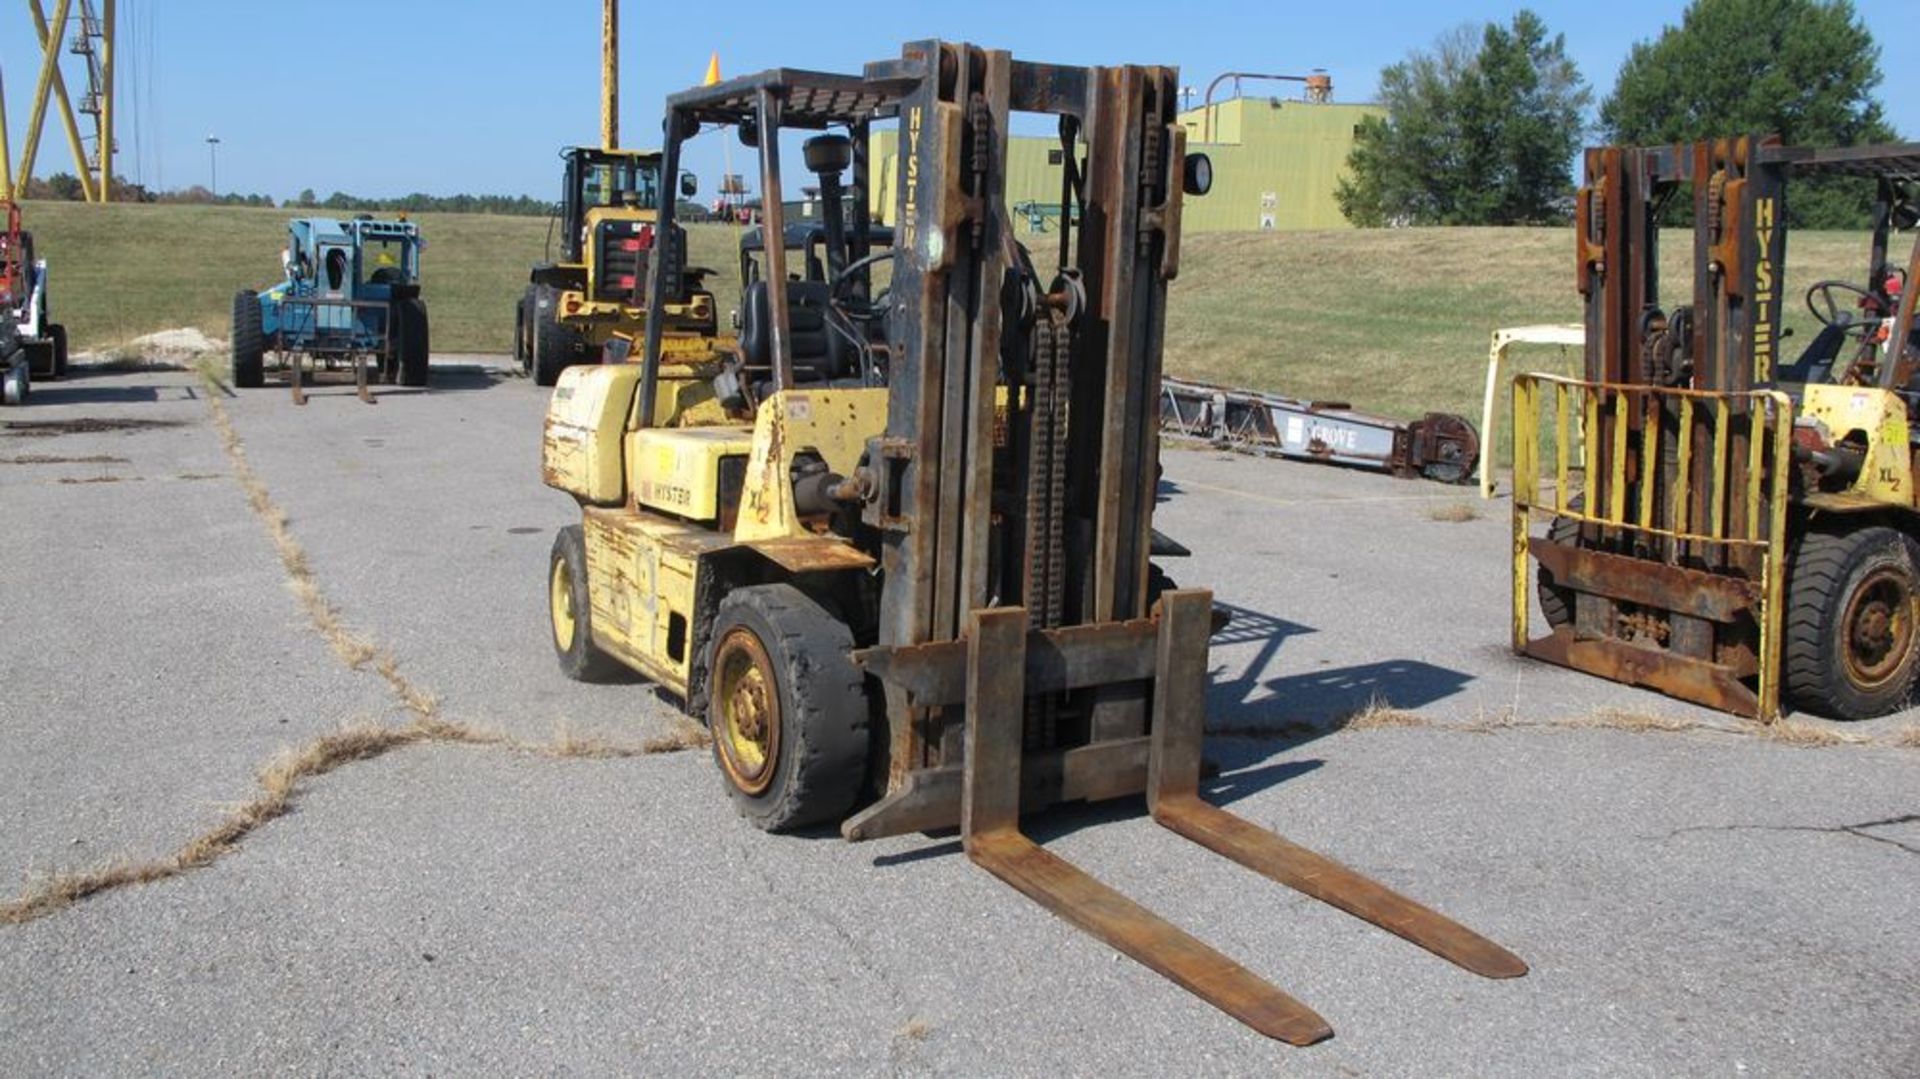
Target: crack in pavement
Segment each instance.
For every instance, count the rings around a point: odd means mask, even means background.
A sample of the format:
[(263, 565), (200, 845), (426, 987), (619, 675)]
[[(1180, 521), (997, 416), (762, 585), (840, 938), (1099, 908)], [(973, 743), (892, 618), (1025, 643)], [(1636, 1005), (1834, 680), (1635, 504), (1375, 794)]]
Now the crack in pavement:
[(1870, 830), (1920, 822), (1920, 812), (1856, 823), (1827, 826), (1738, 824), (1689, 826), (1670, 831), (1666, 838), (1675, 838), (1683, 834), (1705, 832), (1755, 831), (1787, 833), (1812, 833), (1850, 836), (1895, 847), (1909, 854), (1920, 855), (1920, 847), (1886, 836), (1875, 834)]
[(275, 502), (246, 457), (242, 441), (219, 396), (226, 390), (204, 361), (198, 370), (209, 391), (207, 402), (233, 475), (272, 541), (288, 583), (316, 631), (351, 671), (370, 671), (384, 682), (412, 720), (400, 726), (363, 722), (346, 726), (275, 754), (256, 773), (260, 790), (252, 799), (232, 809), (219, 823), (193, 836), (170, 855), (139, 861), (118, 859), (88, 870), (56, 870), (0, 906), (0, 925), (18, 925), (44, 918), (89, 897), (133, 885), (152, 883), (210, 866), (266, 823), (288, 813), (306, 780), (412, 745), (427, 743), (462, 744), (565, 759), (607, 759), (675, 752), (708, 744), (706, 732), (684, 716), (674, 732), (629, 745), (559, 730), (550, 742), (532, 742), (440, 716), (437, 697), (402, 674), (395, 654), (371, 637), (351, 630), (317, 584), (305, 550), (291, 532), (286, 514)]
[[(837, 919), (805, 902), (795, 889), (781, 887), (772, 874), (754, 855), (748, 844), (760, 833), (735, 830), (736, 840), (729, 845), (736, 861), (760, 881), (770, 899), (780, 905), (825, 928), (842, 942), (856, 967), (884, 989), (891, 1000), (904, 1004), (909, 998), (887, 969), (871, 956), (866, 946)], [(909, 1006), (889, 1052), (889, 1062), (895, 1074), (900, 1074), (914, 1051), (914, 1044), (923, 1041), (931, 1027)]]

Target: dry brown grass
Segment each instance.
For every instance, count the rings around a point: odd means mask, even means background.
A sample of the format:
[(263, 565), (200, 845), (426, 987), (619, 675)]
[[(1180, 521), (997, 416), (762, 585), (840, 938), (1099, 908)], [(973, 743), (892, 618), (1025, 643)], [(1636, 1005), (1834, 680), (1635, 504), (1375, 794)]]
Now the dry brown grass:
[(1429, 520), (1442, 523), (1464, 523), (1479, 519), (1482, 515), (1479, 509), (1474, 503), (1466, 501), (1450, 502), (1431, 504), (1425, 512)]
[(210, 365), (203, 362), (198, 369), (209, 391), (207, 397), (210, 413), (235, 477), (251, 509), (266, 530), (287, 578), (287, 586), (305, 611), (311, 624), (339, 659), (351, 669), (360, 670), (371, 664), (405, 708), (416, 716), (431, 716), (438, 709), (434, 696), (412, 685), (398, 670), (398, 660), (372, 640), (349, 629), (340, 614), (319, 588), (304, 548), (291, 532), (286, 513), (277, 505), (247, 457), (243, 443), (220, 396), (224, 388)]
[(116, 862), (90, 870), (57, 872), (0, 907), (0, 924), (20, 924), (44, 917), (90, 896), (130, 885), (158, 882), (211, 864), (261, 826), (287, 812), (302, 779), (328, 772), (348, 762), (372, 758), (423, 737), (419, 731), (407, 728), (389, 728), (361, 723), (328, 734), (272, 758), (258, 773), (259, 790), (253, 799), (231, 810), (223, 820), (191, 839), (170, 856), (141, 862)]
[(1752, 728), (1753, 735), (1767, 741), (1800, 748), (1821, 748), (1845, 745), (1863, 745), (1871, 742), (1867, 737), (1796, 719), (1782, 718), (1770, 724), (1756, 725)]
[[(1603, 707), (1582, 715), (1542, 720), (1522, 719), (1509, 710), (1490, 713), (1482, 712), (1463, 722), (1444, 721), (1397, 708), (1377, 696), (1363, 707), (1338, 720), (1332, 730), (1365, 730), (1423, 728), (1455, 733), (1483, 734), (1512, 729), (1600, 729), (1636, 733), (1707, 733), (1754, 739), (1803, 748), (1878, 745), (1920, 749), (1920, 725), (1910, 726), (1880, 740), (1792, 717), (1765, 724), (1747, 722), (1725, 725), (1627, 708)], [(1272, 737), (1281, 732), (1269, 730), (1255, 732), (1231, 731), (1224, 732)]]
[(248, 461), (241, 440), (221, 400), (218, 377), (204, 363), (199, 370), (209, 389), (209, 407), (231, 466), (252, 510), (267, 531), (284, 570), (288, 584), (318, 634), (349, 669), (370, 670), (383, 681), (411, 718), (399, 727), (360, 721), (274, 755), (258, 772), (258, 793), (168, 856), (144, 861), (118, 861), (89, 870), (55, 872), (0, 906), (0, 924), (19, 924), (44, 917), (88, 897), (126, 886), (161, 881), (211, 864), (264, 824), (288, 812), (304, 781), (411, 744), (436, 743), (486, 747), (556, 759), (610, 760), (676, 752), (708, 745), (707, 732), (683, 716), (670, 732), (634, 743), (579, 732), (562, 724), (548, 741), (530, 741), (441, 717), (437, 697), (402, 674), (396, 656), (368, 636), (352, 631), (318, 586), (305, 551), (289, 529), (287, 518)]
[(291, 809), (305, 781), (352, 763), (373, 759), (399, 748), (427, 742), (491, 747), (552, 758), (617, 759), (671, 752), (706, 744), (706, 733), (687, 720), (667, 735), (631, 744), (562, 732), (549, 742), (531, 742), (428, 715), (418, 715), (401, 727), (359, 721), (274, 755), (257, 773), (258, 790), (252, 799), (230, 810), (222, 820), (193, 837), (170, 855), (145, 861), (116, 861), (93, 869), (57, 872), (27, 887), (17, 898), (0, 904), (0, 924), (23, 924), (52, 914), (88, 897), (128, 886), (153, 883), (206, 867), (234, 850), (244, 838)]
[(1415, 713), (1397, 708), (1376, 695), (1366, 705), (1335, 720), (1335, 728), (1341, 730), (1361, 730), (1433, 726), (1432, 721)]
[(1567, 727), (1608, 729), (1640, 733), (1676, 733), (1706, 729), (1722, 730), (1697, 721), (1642, 711), (1610, 707), (1603, 707), (1587, 715), (1561, 721), (1558, 725)]
[(932, 1029), (931, 1024), (921, 1018), (912, 1018), (900, 1029), (899, 1036), (909, 1041), (917, 1042), (925, 1040), (930, 1034)]

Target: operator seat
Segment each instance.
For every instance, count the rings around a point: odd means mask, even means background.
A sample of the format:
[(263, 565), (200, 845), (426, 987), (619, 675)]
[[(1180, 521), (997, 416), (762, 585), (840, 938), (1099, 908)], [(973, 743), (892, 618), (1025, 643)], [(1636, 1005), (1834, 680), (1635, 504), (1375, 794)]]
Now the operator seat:
[[(829, 326), (831, 286), (824, 281), (787, 281), (788, 331), (795, 384), (811, 383), (838, 386), (860, 385), (857, 355), (851, 343)], [(769, 372), (773, 366), (771, 316), (767, 281), (759, 280), (749, 284), (743, 296), (739, 342), (748, 367)], [(770, 377), (761, 387), (762, 395), (771, 386)]]

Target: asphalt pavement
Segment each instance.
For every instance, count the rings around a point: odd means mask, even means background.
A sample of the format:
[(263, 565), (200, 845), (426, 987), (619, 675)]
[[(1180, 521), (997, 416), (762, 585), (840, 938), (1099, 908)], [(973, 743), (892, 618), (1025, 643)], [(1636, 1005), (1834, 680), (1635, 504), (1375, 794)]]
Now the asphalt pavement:
[[(1038, 839), (1315, 1007), (1338, 1033), (1308, 1050), (1267, 1042), (970, 866), (949, 834), (860, 843), (758, 834), (732, 812), (705, 750), (611, 759), (560, 759), (475, 745), (414, 745), (309, 779), (292, 808), (205, 869), (97, 895), (27, 924), (0, 925), (0, 1073), (797, 1073), (1482, 1075), (1920, 1074), (1920, 750), (1885, 744), (1915, 713), (1844, 728), (1884, 743), (1801, 748), (1757, 737), (1739, 721), (1510, 655), (1507, 507), (1461, 488), (1199, 450), (1168, 450), (1158, 526), (1196, 553), (1167, 567), (1182, 585), (1208, 585), (1237, 615), (1213, 649), (1209, 799), (1428, 902), (1513, 949), (1533, 967), (1523, 980), (1487, 982), (1158, 829), (1135, 800), (1060, 809), (1030, 822)], [(585, 686), (562, 678), (548, 644), (543, 577), (553, 533), (578, 511), (538, 479), (543, 392), (488, 357), (437, 358), (432, 391), (385, 388), (369, 406), (336, 382), (295, 408), (283, 390), (211, 391), (194, 372), (84, 370), (0, 419), (0, 642), (0, 898), (61, 871), (164, 857), (255, 793), (255, 770), (277, 751), (350, 723), (407, 720), (378, 672), (344, 665), (313, 628), (223, 449), (208, 393), (219, 398), (328, 601), (455, 721), (533, 742), (564, 734), (635, 743), (675, 728), (675, 709), (643, 683)], [(1566, 724), (1614, 712), (1699, 721), (1712, 729), (1628, 731)], [(1414, 713), (1420, 725), (1318, 732), (1374, 703)]]

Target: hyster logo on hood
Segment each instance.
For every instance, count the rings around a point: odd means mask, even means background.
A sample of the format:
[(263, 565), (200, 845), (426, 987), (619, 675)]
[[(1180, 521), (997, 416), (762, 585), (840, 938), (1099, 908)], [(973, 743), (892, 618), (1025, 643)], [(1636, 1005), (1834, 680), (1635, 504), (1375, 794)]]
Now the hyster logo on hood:
[(1753, 362), (1752, 382), (1756, 385), (1764, 385), (1772, 380), (1775, 358), (1774, 324), (1777, 313), (1777, 298), (1775, 284), (1775, 268), (1772, 257), (1773, 243), (1776, 230), (1776, 199), (1762, 198), (1755, 201), (1755, 227), (1757, 246), (1753, 286), (1754, 315)]

